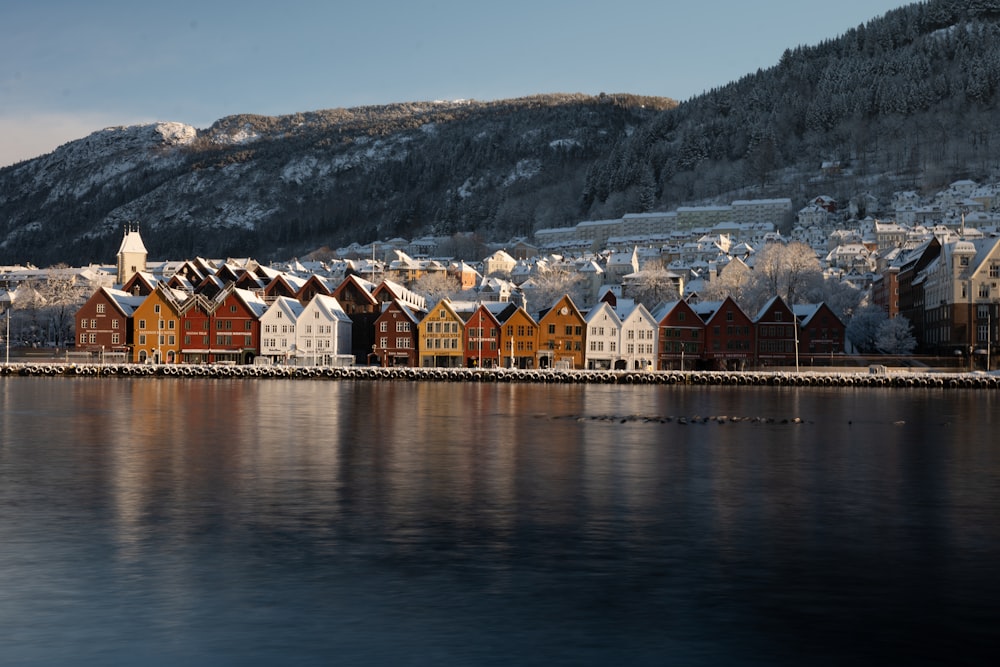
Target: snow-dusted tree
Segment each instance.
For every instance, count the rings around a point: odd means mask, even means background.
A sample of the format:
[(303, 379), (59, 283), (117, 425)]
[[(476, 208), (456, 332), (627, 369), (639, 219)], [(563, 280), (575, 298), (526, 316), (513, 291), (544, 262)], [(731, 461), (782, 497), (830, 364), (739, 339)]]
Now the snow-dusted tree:
[(529, 306), (529, 313), (548, 308), (564, 295), (568, 295), (578, 307), (584, 305), (585, 293), (585, 279), (580, 273), (557, 268), (541, 272), (521, 285), (522, 290)]
[(846, 336), (860, 352), (869, 353), (877, 351), (877, 342), (879, 338), (879, 329), (888, 319), (886, 312), (881, 307), (874, 305), (867, 305), (857, 310), (846, 326)]
[(34, 286), (40, 304), (38, 324), (44, 340), (53, 342), (58, 346), (63, 346), (74, 338), (74, 326), (75, 314), (98, 286), (85, 282), (81, 282), (76, 273), (72, 271), (64, 264), (58, 264), (47, 269), (47, 278)]
[(661, 266), (650, 266), (628, 277), (627, 282), (623, 286), (623, 292), (624, 296), (631, 298), (651, 309), (660, 302), (678, 300), (677, 275), (667, 270)]
[(460, 291), (458, 282), (444, 271), (436, 271), (426, 273), (411, 284), (410, 289), (414, 292), (425, 297), (428, 303), (435, 303), (445, 297), (454, 298)]
[(810, 300), (810, 295), (821, 291), (823, 277), (821, 268), (815, 253), (810, 246), (801, 242), (793, 242), (788, 244), (770, 243), (765, 245), (756, 256), (753, 264), (755, 280), (761, 283), (763, 302), (774, 296), (780, 296), (789, 304), (801, 303)]
[(731, 261), (719, 270), (718, 274), (705, 283), (699, 293), (701, 299), (707, 301), (720, 301), (731, 295), (738, 305), (746, 311), (747, 303), (751, 300), (749, 293), (753, 288), (752, 271), (742, 260), (736, 259)]
[(814, 301), (824, 301), (843, 322), (849, 320), (860, 306), (865, 293), (849, 283), (838, 279), (828, 278), (823, 281), (822, 294)]
[(912, 353), (916, 347), (917, 343), (912, 331), (912, 326), (907, 318), (898, 315), (898, 317), (884, 320), (878, 327), (876, 331), (875, 348), (882, 354), (903, 355)]

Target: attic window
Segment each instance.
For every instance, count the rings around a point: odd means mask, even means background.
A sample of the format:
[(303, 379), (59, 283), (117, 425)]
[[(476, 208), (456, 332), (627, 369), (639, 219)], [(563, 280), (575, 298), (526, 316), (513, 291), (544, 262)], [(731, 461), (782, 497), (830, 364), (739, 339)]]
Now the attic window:
[(779, 322), (783, 321), (783, 313), (779, 311), (775, 313), (775, 321)]

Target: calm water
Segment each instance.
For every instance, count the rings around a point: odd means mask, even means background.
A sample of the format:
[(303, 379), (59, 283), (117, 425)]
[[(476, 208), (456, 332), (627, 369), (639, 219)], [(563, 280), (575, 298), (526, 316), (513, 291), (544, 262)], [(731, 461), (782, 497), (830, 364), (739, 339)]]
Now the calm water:
[[(1000, 405), (994, 393), (969, 391), (500, 385), (259, 380), (72, 379), (0, 377), (0, 664), (153, 665), (557, 665), (992, 664), (1000, 638), (1000, 452), (994, 438)], [(696, 423), (693, 418), (722, 415), (776, 420)]]

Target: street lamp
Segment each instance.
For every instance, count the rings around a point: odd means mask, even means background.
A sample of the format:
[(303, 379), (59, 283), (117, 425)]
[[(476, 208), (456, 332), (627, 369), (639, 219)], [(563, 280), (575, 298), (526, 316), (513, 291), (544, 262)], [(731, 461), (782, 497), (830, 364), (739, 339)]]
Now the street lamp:
[(9, 290), (4, 292), (2, 297), (0, 297), (0, 302), (6, 303), (5, 313), (6, 315), (6, 327), (5, 344), (6, 348), (5, 365), (9, 365), (10, 341), (10, 321), (11, 313), (14, 297), (14, 295)]

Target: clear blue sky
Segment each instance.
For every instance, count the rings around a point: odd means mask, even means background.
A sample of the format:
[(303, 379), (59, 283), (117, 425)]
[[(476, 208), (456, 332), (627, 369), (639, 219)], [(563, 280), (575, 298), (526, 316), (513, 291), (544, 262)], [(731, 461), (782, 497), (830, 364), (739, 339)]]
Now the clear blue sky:
[(222, 117), (238, 113), (276, 115), (321, 109), (410, 101), (471, 98), (493, 100), (543, 93), (621, 92), (686, 99), (776, 62), (785, 48), (817, 43), (908, 3), (895, 0), (765, 0), (602, 0), (478, 2), (474, 0), (372, 0), (306, 2), (216, 1), (6, 0), (0, 5), (0, 166), (51, 151), (59, 145), (108, 126), (174, 120), (203, 128)]

